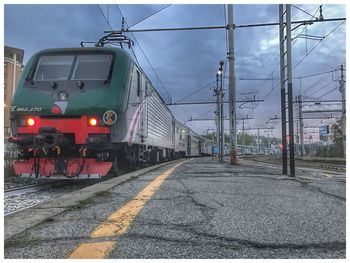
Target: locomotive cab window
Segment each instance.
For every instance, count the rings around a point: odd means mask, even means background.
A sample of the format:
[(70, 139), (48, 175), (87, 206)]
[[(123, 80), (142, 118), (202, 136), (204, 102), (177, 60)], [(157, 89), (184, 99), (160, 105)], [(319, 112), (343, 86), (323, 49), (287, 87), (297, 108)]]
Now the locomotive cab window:
[(62, 80), (67, 80), (71, 69), (74, 58), (74, 56), (43, 56), (39, 59), (33, 79), (36, 81), (41, 81)]
[(60, 55), (44, 55), (39, 58), (35, 70), (33, 78), (34, 81), (52, 81), (87, 80), (106, 80), (109, 78), (113, 57), (111, 54), (75, 54), (69, 55), (64, 54)]
[(104, 80), (108, 79), (110, 69), (112, 60), (112, 55), (78, 55), (77, 58), (72, 76), (72, 80)]

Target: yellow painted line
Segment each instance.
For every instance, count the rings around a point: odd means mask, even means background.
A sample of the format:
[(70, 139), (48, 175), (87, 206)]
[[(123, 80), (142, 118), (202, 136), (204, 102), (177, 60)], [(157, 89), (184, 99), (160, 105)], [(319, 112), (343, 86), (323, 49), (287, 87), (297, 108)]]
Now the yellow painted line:
[[(150, 183), (134, 198), (119, 209), (111, 214), (104, 223), (102, 223), (95, 228), (90, 234), (90, 238), (97, 238), (123, 235), (128, 229), (147, 201), (149, 201), (159, 188), (163, 182), (167, 179), (175, 169), (186, 161), (177, 164), (157, 177)], [(107, 256), (116, 243), (115, 241), (111, 241), (107, 242), (82, 243), (73, 251), (69, 258), (103, 258)]]
[(106, 257), (109, 254), (116, 244), (116, 242), (114, 241), (107, 241), (103, 242), (85, 243), (80, 244), (76, 250), (67, 258), (72, 259), (102, 259)]
[(94, 238), (98, 237), (119, 236), (125, 233), (135, 218), (148, 200), (153, 196), (160, 186), (165, 180), (175, 169), (177, 167), (183, 163), (180, 163), (169, 169), (160, 175), (156, 178), (149, 184), (133, 199), (118, 210), (110, 215), (107, 219), (107, 222), (100, 224), (89, 236)]

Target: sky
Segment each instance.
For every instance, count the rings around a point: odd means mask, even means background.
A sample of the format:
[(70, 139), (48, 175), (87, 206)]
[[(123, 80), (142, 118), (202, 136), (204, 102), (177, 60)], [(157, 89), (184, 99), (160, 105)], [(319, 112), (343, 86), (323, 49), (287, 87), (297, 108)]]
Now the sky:
[[(25, 50), (24, 63), (36, 52), (44, 48), (71, 47), (79, 47), (81, 41), (95, 41), (102, 37), (105, 30), (119, 30), (121, 26), (121, 12), (129, 26), (138, 23), (131, 29), (144, 28), (159, 28), (209, 26), (226, 26), (226, 5), (183, 5), (177, 4), (169, 5), (108, 5), (104, 4), (58, 5), (15, 5), (5, 4), (4, 9), (4, 44)], [(146, 73), (165, 101), (186, 102), (215, 101), (212, 90), (220, 60), (226, 61), (227, 41), (225, 29), (209, 30), (135, 33), (129, 36), (136, 39), (134, 49), (137, 58)], [(234, 35), (235, 67), (237, 100), (261, 99), (265, 101), (257, 103), (237, 104), (237, 118), (247, 117), (254, 118), (245, 121), (245, 128), (266, 127), (269, 119), (280, 115), (279, 58), (279, 35), (278, 26), (270, 27), (236, 28)], [(309, 75), (326, 72), (339, 68), (341, 64), (345, 64), (346, 38), (346, 25), (341, 21), (316, 23), (307, 27), (301, 26), (293, 31), (292, 64), (293, 68), (293, 96), (302, 95), (305, 100), (341, 100), (339, 89), (340, 70), (312, 77), (302, 77)], [(215, 128), (215, 121), (187, 121), (191, 118), (205, 118), (214, 119), (215, 104), (204, 105), (176, 106), (170, 107), (177, 119), (184, 122), (197, 132), (202, 133)], [(257, 23), (278, 22), (278, 5), (241, 5), (234, 5), (234, 21), (236, 25)], [(309, 20), (319, 16), (319, 4), (298, 5), (292, 6), (292, 20)], [(346, 5), (322, 5), (324, 19), (346, 17)], [(333, 123), (335, 119), (306, 120), (305, 126), (317, 126)], [(270, 136), (280, 137), (280, 121), (269, 121), (275, 128)], [(313, 136), (312, 140), (317, 140), (318, 129), (309, 129), (307, 137)], [(224, 77), (225, 100), (228, 94), (228, 69)], [(142, 22), (138, 22), (161, 9), (161, 11)], [(329, 113), (306, 116), (328, 117)], [(297, 37), (301, 33), (307, 35), (309, 39)], [(228, 115), (228, 105), (225, 105), (224, 114)], [(238, 129), (243, 125), (239, 122)], [(227, 121), (224, 128), (228, 128)], [(252, 130), (250, 134), (257, 133)]]

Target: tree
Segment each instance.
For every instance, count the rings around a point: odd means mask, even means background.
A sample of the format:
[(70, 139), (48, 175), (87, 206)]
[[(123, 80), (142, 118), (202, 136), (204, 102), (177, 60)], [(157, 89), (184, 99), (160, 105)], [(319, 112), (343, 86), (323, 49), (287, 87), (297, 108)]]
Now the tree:
[(249, 135), (245, 133), (246, 134), (239, 133), (237, 136), (237, 144), (244, 145), (242, 144), (247, 145), (256, 145), (256, 143), (253, 136)]
[(208, 132), (204, 135), (203, 136), (214, 141), (216, 141), (216, 132), (214, 131), (212, 132)]
[(338, 119), (331, 127), (333, 136), (332, 135), (332, 139), (334, 143), (333, 149), (334, 153), (333, 154), (338, 157), (343, 157), (343, 124), (342, 119)]
[(333, 135), (333, 137), (332, 139), (334, 143), (336, 143), (340, 141), (342, 141), (343, 137), (343, 124), (341, 119), (338, 119), (331, 127)]

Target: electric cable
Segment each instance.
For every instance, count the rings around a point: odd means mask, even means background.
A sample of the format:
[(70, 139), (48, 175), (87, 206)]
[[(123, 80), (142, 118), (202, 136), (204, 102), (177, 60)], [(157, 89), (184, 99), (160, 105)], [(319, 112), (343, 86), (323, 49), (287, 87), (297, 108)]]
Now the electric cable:
[(182, 101), (187, 98), (192, 96), (198, 92), (206, 88), (212, 84), (216, 82), (215, 81), (211, 81), (211, 82), (198, 89), (190, 94), (185, 96), (185, 97), (182, 98), (175, 102), (177, 103)]
[(99, 4), (97, 4), (97, 6), (101, 13), (104, 18), (112, 31), (113, 31), (113, 29), (109, 21), (102, 10)]
[(130, 26), (128, 28), (129, 30), (132, 26), (133, 27), (138, 24), (153, 16), (158, 13), (162, 11), (172, 5), (170, 4), (168, 4), (168, 5), (155, 12), (148, 16), (144, 18)]
[[(139, 46), (140, 50), (144, 56), (149, 65), (154, 73), (159, 82), (164, 90), (168, 96), (171, 101), (171, 97), (168, 91), (165, 87), (163, 83), (160, 79), (158, 75), (154, 69), (148, 58), (142, 48), (140, 44), (137, 40), (135, 36), (132, 32), (130, 32), (138, 46)], [(118, 4), (116, 4), (117, 7), (120, 14), (125, 20), (124, 20), (127, 26), (128, 26), (128, 24), (124, 16), (123, 15), (121, 10)]]
[(292, 6), (297, 9), (305, 13), (306, 14), (307, 14), (312, 17), (316, 19), (318, 19), (318, 18), (314, 16), (316, 15), (313, 15), (302, 9), (297, 6), (292, 4), (291, 6)]
[(336, 87), (326, 93), (318, 97), (318, 99), (319, 99), (329, 94), (338, 89), (338, 87)]

